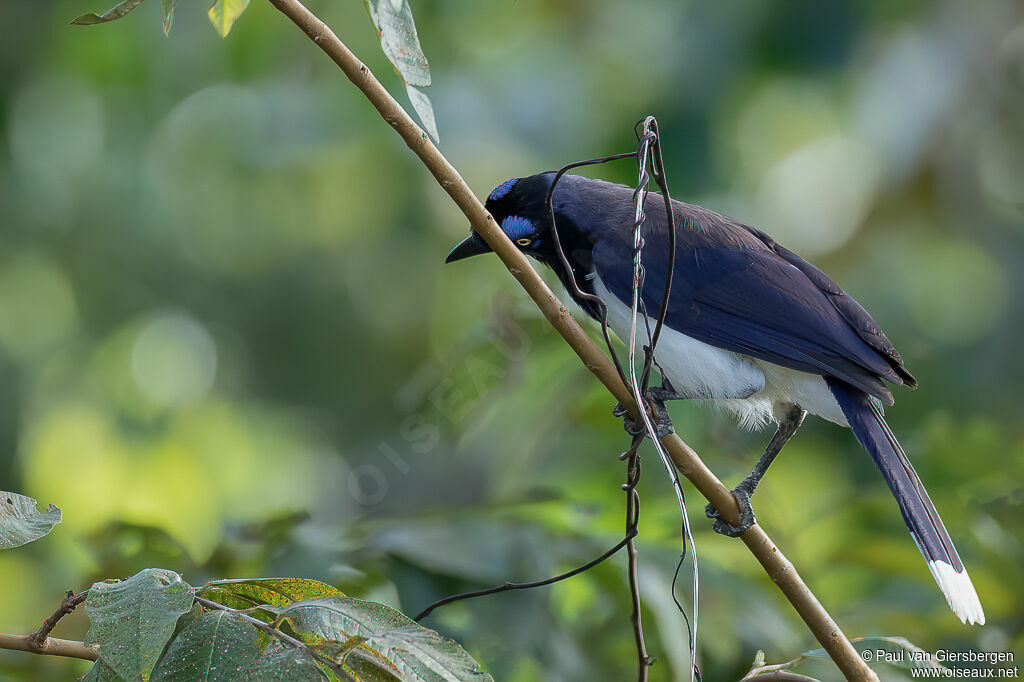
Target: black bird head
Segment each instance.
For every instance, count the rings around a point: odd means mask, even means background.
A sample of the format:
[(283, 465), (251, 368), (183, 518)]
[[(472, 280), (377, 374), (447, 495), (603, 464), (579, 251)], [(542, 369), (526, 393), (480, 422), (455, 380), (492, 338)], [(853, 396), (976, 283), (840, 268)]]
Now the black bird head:
[[(621, 186), (570, 174), (561, 177), (553, 197), (553, 205), (561, 254), (556, 244), (545, 199), (556, 173), (546, 172), (526, 177), (507, 180), (493, 190), (484, 204), (512, 242), (524, 253), (533, 257), (553, 270), (576, 302), (593, 316), (598, 314), (591, 301), (579, 295), (578, 291), (592, 293), (593, 285), (588, 276), (593, 270), (592, 253), (595, 237), (614, 226), (631, 224), (631, 189)], [(457, 245), (447, 257), (446, 263), (493, 251), (478, 234), (472, 232), (470, 236)]]
[[(512, 242), (523, 252), (546, 262), (548, 256), (556, 254), (550, 238), (550, 221), (547, 216), (545, 205), (545, 197), (553, 177), (553, 173), (544, 173), (522, 178), (515, 178), (507, 180), (496, 187), (487, 198), (485, 206)], [(470, 236), (457, 245), (447, 257), (446, 263), (493, 251), (475, 231)]]

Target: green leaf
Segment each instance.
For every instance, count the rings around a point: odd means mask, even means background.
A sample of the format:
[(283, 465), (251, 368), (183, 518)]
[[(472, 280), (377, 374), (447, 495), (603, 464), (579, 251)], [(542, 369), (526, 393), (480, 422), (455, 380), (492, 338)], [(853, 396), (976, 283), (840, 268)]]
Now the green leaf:
[(0, 550), (21, 546), (47, 535), (57, 523), (61, 522), (61, 510), (51, 504), (45, 512), (39, 512), (35, 499), (14, 493), (0, 491)]
[(408, 0), (364, 0), (365, 7), (377, 32), (382, 49), (406, 86), (410, 100), (425, 129), (435, 141), (439, 140), (432, 104), (428, 96), (419, 89), (431, 85), (429, 65), (421, 47)]
[(74, 19), (71, 23), (73, 25), (92, 25), (110, 22), (121, 18), (133, 11), (144, 1), (142, 0), (124, 0), (101, 15), (96, 13), (86, 13)]
[[(343, 593), (335, 587), (317, 580), (301, 578), (266, 578), (264, 579), (231, 579), (211, 581), (198, 590), (200, 595), (224, 605), (239, 610), (268, 605), (278, 607), (284, 607), (300, 601), (326, 597), (345, 597)], [(279, 609), (266, 609), (275, 613)]]
[(85, 674), (80, 678), (79, 682), (122, 682), (122, 678), (100, 658), (93, 664)]
[(411, 85), (407, 85), (406, 89), (414, 109), (422, 122), (425, 129), (436, 142), (439, 140), (434, 113), (431, 101), (427, 95), (420, 89)]
[(228, 35), (234, 23), (246, 9), (250, 0), (216, 0), (208, 13), (211, 22), (222, 38)]
[(146, 569), (126, 580), (95, 583), (90, 590), (84, 607), (92, 623), (84, 642), (89, 645), (99, 644), (101, 659), (125, 680), (148, 680), (166, 644), (174, 632), (178, 618), (192, 609), (194, 590), (176, 573), (162, 569)]
[[(360, 682), (403, 682), (399, 672), (392, 662), (377, 651), (365, 645), (366, 640), (362, 637), (350, 637), (345, 642), (330, 641), (310, 645), (318, 654), (340, 665)], [(307, 635), (307, 639), (319, 640), (319, 637)]]
[(276, 641), (271, 641), (266, 647), (262, 655), (244, 668), (237, 679), (242, 680), (259, 680), (265, 682), (319, 682), (328, 679), (313, 657), (303, 650), (293, 647), (283, 645)]
[[(873, 656), (868, 660), (888, 663), (897, 667), (909, 669), (946, 669), (943, 665), (937, 661), (925, 650), (915, 645), (907, 639), (902, 637), (869, 636), (850, 639), (858, 652), (871, 651)], [(828, 658), (828, 654), (822, 649), (816, 649), (802, 653), (803, 657), (812, 658)], [(879, 655), (877, 651), (883, 651), (890, 655)]]
[(365, 0), (365, 6), (379, 36), (382, 50), (406, 84), (422, 87), (430, 86), (431, 80), (428, 63), (420, 45), (410, 6), (407, 0)]
[(379, 653), (391, 663), (403, 679), (428, 682), (469, 680), (492, 681), (491, 676), (480, 671), (479, 664), (455, 642), (419, 625), (401, 613), (384, 605), (351, 598), (320, 598), (296, 603), (283, 609), (277, 624), (287, 621), (296, 632), (308, 634), (322, 641), (344, 642), (352, 637), (363, 637), (365, 641), (363, 645)]
[(165, 35), (169, 35), (173, 22), (174, 11), (177, 0), (162, 0), (162, 5), (164, 17), (163, 18), (163, 28)]
[(166, 682), (177, 680), (203, 680), (211, 682), (235, 680), (244, 667), (257, 659), (260, 655), (257, 630), (253, 626), (237, 616), (224, 611), (213, 610), (205, 613), (184, 627), (170, 643), (154, 670), (151, 679)]

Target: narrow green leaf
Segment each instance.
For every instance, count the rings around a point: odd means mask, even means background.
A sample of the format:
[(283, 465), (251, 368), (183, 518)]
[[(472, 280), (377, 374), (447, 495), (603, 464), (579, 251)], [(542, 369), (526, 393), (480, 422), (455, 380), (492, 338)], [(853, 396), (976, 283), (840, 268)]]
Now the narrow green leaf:
[[(858, 652), (871, 651), (872, 655), (868, 660), (888, 663), (897, 667), (909, 669), (945, 669), (944, 665), (937, 661), (925, 650), (915, 645), (904, 637), (869, 636), (857, 638), (851, 640)], [(828, 654), (822, 649), (816, 649), (802, 653), (802, 657), (828, 658)], [(879, 650), (886, 654), (878, 654)]]
[(213, 682), (237, 679), (243, 668), (259, 658), (258, 633), (254, 627), (237, 616), (224, 611), (215, 610), (206, 612), (181, 630), (170, 643), (154, 669), (151, 679), (155, 681), (168, 682), (179, 680), (202, 680)]
[(208, 13), (211, 22), (222, 38), (228, 35), (234, 23), (246, 9), (250, 0), (216, 0)]
[(47, 535), (57, 523), (61, 522), (61, 510), (51, 504), (45, 512), (39, 512), (35, 499), (14, 493), (0, 491), (0, 550), (21, 546)]
[(456, 682), (467, 680), (492, 681), (490, 675), (482, 672), (478, 663), (455, 642), (419, 625), (401, 613), (384, 605), (350, 598), (320, 598), (296, 603), (283, 609), (277, 624), (287, 621), (296, 632), (305, 633), (321, 641), (344, 642), (353, 636), (365, 638), (365, 646), (379, 653), (391, 663), (403, 680)]
[(92, 25), (110, 22), (121, 18), (128, 14), (138, 7), (144, 0), (124, 0), (101, 15), (96, 13), (90, 13), (84, 14), (74, 19), (70, 24), (77, 25)]
[(262, 655), (243, 669), (237, 679), (242, 680), (259, 680), (263, 682), (321, 682), (328, 679), (315, 660), (306, 652), (300, 649), (283, 645), (276, 641), (271, 641), (266, 647)]
[(382, 50), (406, 84), (421, 87), (429, 86), (431, 82), (428, 62), (421, 48), (408, 0), (364, 0), (365, 6), (379, 36)]
[(102, 660), (125, 680), (148, 680), (165, 646), (174, 632), (178, 618), (192, 609), (194, 590), (176, 573), (162, 569), (146, 569), (123, 581), (94, 583), (84, 606), (92, 624), (84, 640), (87, 645), (98, 644)]
[(169, 35), (173, 22), (174, 11), (177, 0), (162, 0), (162, 5), (164, 17), (163, 18), (163, 28), (165, 35)]
[(419, 117), (425, 129), (437, 143), (439, 140), (432, 103), (428, 96), (421, 89), (407, 84), (407, 92), (414, 109)]
[(433, 108), (429, 97), (420, 89), (431, 84), (429, 65), (421, 47), (408, 0), (364, 0), (365, 7), (377, 32), (382, 49), (405, 85), (412, 105), (427, 132), (435, 141), (439, 140)]
[[(240, 610), (263, 606), (283, 607), (304, 600), (326, 597), (344, 597), (345, 595), (335, 587), (317, 580), (301, 578), (266, 578), (262, 579), (231, 579), (211, 581), (198, 590), (200, 595), (229, 607)], [(272, 612), (278, 609), (265, 609)]]

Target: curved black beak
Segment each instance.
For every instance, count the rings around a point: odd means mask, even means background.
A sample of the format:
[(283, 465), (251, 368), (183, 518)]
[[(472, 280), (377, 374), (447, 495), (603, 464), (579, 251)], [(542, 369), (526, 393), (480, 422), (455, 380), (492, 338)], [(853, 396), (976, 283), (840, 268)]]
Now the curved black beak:
[(454, 248), (446, 258), (445, 263), (450, 263), (480, 254), (491, 252), (492, 250), (488, 244), (476, 233), (472, 232), (467, 238), (454, 247)]

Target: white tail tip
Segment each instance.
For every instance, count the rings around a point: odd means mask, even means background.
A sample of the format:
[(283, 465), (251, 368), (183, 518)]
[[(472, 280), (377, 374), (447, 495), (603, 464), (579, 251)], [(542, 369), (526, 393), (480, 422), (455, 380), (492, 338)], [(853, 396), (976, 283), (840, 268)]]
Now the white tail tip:
[(958, 573), (951, 564), (942, 561), (928, 561), (928, 567), (956, 616), (965, 624), (985, 625), (985, 616), (975, 589), (965, 569)]

